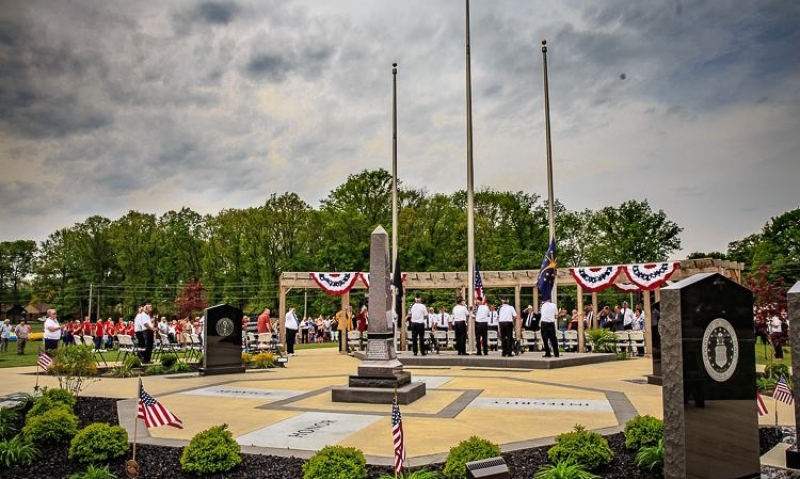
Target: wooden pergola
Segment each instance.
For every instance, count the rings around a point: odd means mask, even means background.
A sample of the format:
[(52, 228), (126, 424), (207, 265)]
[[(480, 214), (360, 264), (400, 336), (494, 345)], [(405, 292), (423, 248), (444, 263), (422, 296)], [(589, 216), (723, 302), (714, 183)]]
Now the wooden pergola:
[[(484, 288), (514, 288), (514, 306), (519, 314), (523, 310), (522, 288), (533, 288), (533, 295), (527, 303), (538, 309), (539, 300), (536, 285), (540, 270), (516, 270), (512, 271), (481, 271)], [(467, 272), (409, 272), (404, 282), (404, 290), (449, 289), (466, 298), (469, 286), (469, 277)], [(743, 264), (726, 260), (708, 259), (680, 260), (680, 267), (672, 274), (671, 281), (678, 281), (700, 273), (719, 273), (735, 281), (740, 283)], [(279, 308), (281, 343), (285, 343), (286, 294), (292, 289), (318, 289), (309, 272), (283, 272), (279, 281)], [(567, 268), (557, 268), (556, 289), (576, 287), (578, 311), (583, 312), (583, 289), (575, 280)], [(648, 351), (652, 342), (651, 307), (650, 295), (645, 293), (643, 307), (646, 314), (645, 339)], [(579, 349), (584, 351), (583, 321), (578, 321)], [(470, 321), (469, 329), (470, 347), (474, 344), (474, 323)], [(341, 295), (342, 309), (350, 304), (350, 294)], [(592, 308), (597, 313), (598, 305), (597, 293), (592, 293)], [(401, 348), (405, 348), (405, 330), (401, 327)], [(352, 289), (367, 289), (361, 281), (357, 281)], [(621, 273), (614, 282), (624, 283), (627, 277)], [(516, 321), (517, 337), (521, 337), (521, 321)], [(656, 301), (660, 301), (660, 291), (656, 287), (655, 294)], [(404, 301), (403, 306), (403, 318), (406, 314)]]

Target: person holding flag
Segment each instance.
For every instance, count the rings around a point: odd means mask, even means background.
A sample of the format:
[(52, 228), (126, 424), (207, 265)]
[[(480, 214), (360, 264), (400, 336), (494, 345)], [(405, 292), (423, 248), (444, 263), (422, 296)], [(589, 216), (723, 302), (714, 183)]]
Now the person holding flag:
[(537, 283), (537, 287), (540, 295), (544, 301), (540, 309), (541, 315), (540, 324), (545, 351), (544, 357), (551, 357), (551, 345), (554, 357), (559, 357), (558, 341), (556, 335), (556, 323), (558, 311), (556, 304), (551, 299), (553, 289), (555, 284), (557, 263), (556, 262), (556, 246), (555, 239), (551, 238), (547, 252), (541, 266)]

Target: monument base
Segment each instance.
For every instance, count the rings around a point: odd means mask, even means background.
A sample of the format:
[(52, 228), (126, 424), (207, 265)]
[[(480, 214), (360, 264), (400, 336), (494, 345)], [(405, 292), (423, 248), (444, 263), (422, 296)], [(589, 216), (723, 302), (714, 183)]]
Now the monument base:
[(792, 469), (800, 469), (800, 451), (797, 450), (796, 446), (793, 446), (785, 451), (786, 467)]
[(395, 373), (393, 377), (387, 377), (383, 376), (379, 377), (359, 375), (353, 375), (349, 376), (349, 387), (364, 388), (387, 388), (394, 389), (395, 387), (399, 388), (411, 383), (411, 374), (408, 372), (400, 371)]
[[(332, 402), (358, 403), (385, 404), (392, 404), (395, 392), (394, 388), (378, 387), (334, 387), (332, 390)], [(413, 382), (397, 388), (397, 392), (398, 404), (408, 405), (426, 395), (426, 384), (423, 382)]]
[(236, 374), (245, 373), (246, 369), (244, 366), (229, 366), (227, 367), (223, 367), (201, 368), (198, 371), (201, 377), (202, 376), (220, 375), (227, 374)]
[(662, 378), (659, 374), (658, 376), (654, 375), (647, 375), (647, 383), (653, 385), (657, 385), (661, 386), (662, 384)]

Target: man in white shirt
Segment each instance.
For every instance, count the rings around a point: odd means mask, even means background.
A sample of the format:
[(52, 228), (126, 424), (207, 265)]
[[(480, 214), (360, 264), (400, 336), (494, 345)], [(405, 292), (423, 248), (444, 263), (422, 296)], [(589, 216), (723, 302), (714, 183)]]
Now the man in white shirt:
[(623, 319), (623, 330), (633, 330), (634, 315), (633, 311), (629, 307), (628, 303), (624, 300), (621, 312)]
[(490, 312), (488, 304), (489, 302), (488, 297), (478, 306), (475, 317), (475, 338), (478, 357), (482, 354), (488, 356), (488, 327)]
[(467, 323), (467, 319), (470, 314), (465, 304), (465, 300), (460, 296), (457, 300), (457, 305), (453, 308), (452, 317), (455, 331), (456, 349), (459, 355), (466, 355)]
[(47, 312), (47, 318), (44, 324), (44, 332), (43, 336), (44, 342), (45, 351), (53, 351), (57, 349), (58, 343), (61, 339), (62, 329), (57, 318), (57, 313), (55, 309), (49, 309)]
[(422, 303), (422, 299), (420, 295), (416, 295), (415, 302), (412, 306), (410, 312), (410, 316), (412, 336), (412, 349), (414, 356), (417, 356), (419, 350), (423, 356), (426, 356), (424, 335), (425, 331), (425, 325), (428, 312), (426, 306)]
[(545, 351), (544, 357), (551, 357), (551, 348), (552, 346), (554, 356), (559, 358), (559, 352), (558, 343), (556, 335), (556, 318), (558, 311), (556, 305), (551, 302), (549, 298), (545, 298), (540, 309), (541, 315), (540, 325)]
[(152, 303), (145, 302), (134, 320), (134, 328), (135, 334), (139, 343), (139, 347), (144, 347), (144, 350), (140, 352), (140, 357), (143, 364), (147, 364), (151, 362), (152, 353), (154, 344), (154, 333), (156, 329), (151, 320), (150, 314), (152, 310)]
[(287, 313), (285, 319), (286, 337), (287, 353), (292, 356), (295, 356), (294, 348), (296, 337), (299, 327), (299, 322), (295, 311), (296, 307), (291, 307)]
[(502, 356), (508, 357), (512, 357), (514, 322), (517, 318), (517, 313), (514, 307), (508, 304), (508, 300), (503, 298), (498, 318), (502, 348)]
[(437, 316), (436, 330), (441, 331), (448, 331), (449, 325), (451, 322), (451, 318), (449, 314), (445, 312), (444, 307), (440, 307), (439, 312)]

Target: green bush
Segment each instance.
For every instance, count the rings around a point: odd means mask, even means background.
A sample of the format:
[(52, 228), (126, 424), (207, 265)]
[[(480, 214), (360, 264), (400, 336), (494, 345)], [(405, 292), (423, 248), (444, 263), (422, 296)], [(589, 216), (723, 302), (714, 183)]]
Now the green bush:
[(123, 364), (129, 368), (129, 369), (140, 368), (142, 367), (142, 363), (140, 358), (134, 354), (129, 354), (125, 359)]
[(664, 452), (663, 439), (660, 439), (656, 445), (643, 447), (637, 454), (635, 461), (636, 464), (639, 468), (651, 471), (655, 469), (663, 470), (664, 462)]
[(450, 449), (445, 464), (443, 475), (449, 479), (456, 479), (465, 477), (466, 473), (466, 463), (495, 457), (500, 455), (500, 451), (499, 446), (485, 439), (473, 436), (468, 439), (459, 443), (458, 445)]
[(607, 439), (598, 433), (588, 431), (582, 426), (576, 425), (573, 431), (556, 436), (556, 445), (548, 449), (548, 456), (552, 463), (565, 462), (570, 462), (583, 465), (589, 470), (593, 470), (602, 465), (610, 463), (614, 455), (608, 444)]
[(765, 393), (771, 395), (777, 383), (777, 380), (769, 377), (761, 376), (762, 377), (757, 377), (756, 382), (757, 388), (760, 392)]
[(164, 367), (160, 364), (152, 364), (145, 369), (145, 374), (148, 375), (158, 375), (165, 374), (166, 371)]
[(178, 361), (180, 362), (175, 363), (170, 370), (170, 372), (176, 373), (189, 372), (192, 370), (191, 365), (187, 363)]
[(70, 392), (64, 389), (56, 388), (44, 388), (42, 395), (42, 397), (46, 397), (50, 399), (55, 402), (60, 403), (67, 405), (70, 410), (74, 410), (77, 400)]
[(86, 471), (82, 473), (76, 473), (69, 476), (69, 479), (115, 479), (118, 477), (110, 472), (108, 465), (101, 467), (96, 467), (93, 465), (89, 465)]
[(244, 366), (248, 366), (252, 363), (253, 357), (254, 355), (249, 353), (243, 352), (241, 357), (242, 359), (242, 365)]
[(637, 451), (643, 447), (655, 446), (663, 438), (664, 428), (663, 421), (652, 416), (648, 415), (638, 415), (626, 423), (624, 431), (626, 449)]
[(73, 408), (67, 404), (56, 401), (47, 396), (42, 396), (37, 398), (36, 398), (32, 407), (28, 412), (26, 416), (26, 422), (32, 418), (39, 416), (49, 411), (56, 409), (62, 409), (71, 413), (73, 412)]
[(586, 334), (587, 338), (592, 342), (592, 352), (608, 353), (615, 351), (616, 335), (612, 332), (604, 328), (595, 328), (587, 331)]
[(38, 455), (38, 450), (20, 436), (17, 436), (12, 439), (0, 442), (0, 464), (7, 468), (22, 465), (30, 465)]
[(125, 455), (129, 449), (128, 436), (126, 430), (119, 426), (112, 426), (106, 423), (93, 423), (77, 433), (70, 443), (69, 458), (84, 463), (105, 463), (115, 458)]
[(362, 452), (356, 448), (337, 446), (326, 446), (315, 454), (307, 461), (302, 465), (303, 479), (363, 479), (367, 477), (366, 460)]
[(0, 408), (0, 439), (11, 437), (16, 433), (16, 425), (19, 415), (15, 409), (7, 408)]
[(168, 354), (163, 354), (160, 358), (160, 364), (165, 371), (173, 367), (178, 361), (178, 356), (172, 352)]
[(232, 434), (227, 429), (227, 424), (219, 425), (199, 433), (192, 438), (188, 446), (184, 447), (180, 460), (181, 466), (184, 471), (202, 474), (226, 472), (240, 464), (242, 460), (239, 454), (240, 446), (233, 438)]
[(258, 369), (262, 369), (273, 368), (277, 365), (276, 359), (273, 353), (269, 352), (263, 352), (253, 356), (251, 363), (252, 367)]
[(130, 366), (124, 363), (113, 367), (110, 372), (110, 376), (117, 378), (124, 378), (133, 377), (135, 374)]
[(581, 465), (566, 461), (562, 461), (551, 465), (552, 464), (545, 465), (538, 469), (533, 478), (536, 479), (595, 479), (597, 476), (585, 470)]
[(77, 433), (78, 419), (76, 415), (61, 406), (45, 412), (37, 416), (28, 418), (25, 425), (22, 429), (22, 434), (26, 440), (34, 444), (67, 443)]
[(793, 389), (793, 383), (789, 364), (781, 362), (771, 362), (766, 364), (764, 370), (764, 375), (777, 383), (781, 376), (784, 377), (790, 389)]
[(78, 346), (74, 346), (58, 348), (53, 355), (53, 361), (47, 372), (49, 374), (58, 376), (59, 387), (66, 390), (74, 396), (77, 396), (86, 385), (87, 379), (97, 376), (97, 364), (91, 347), (84, 345)]

